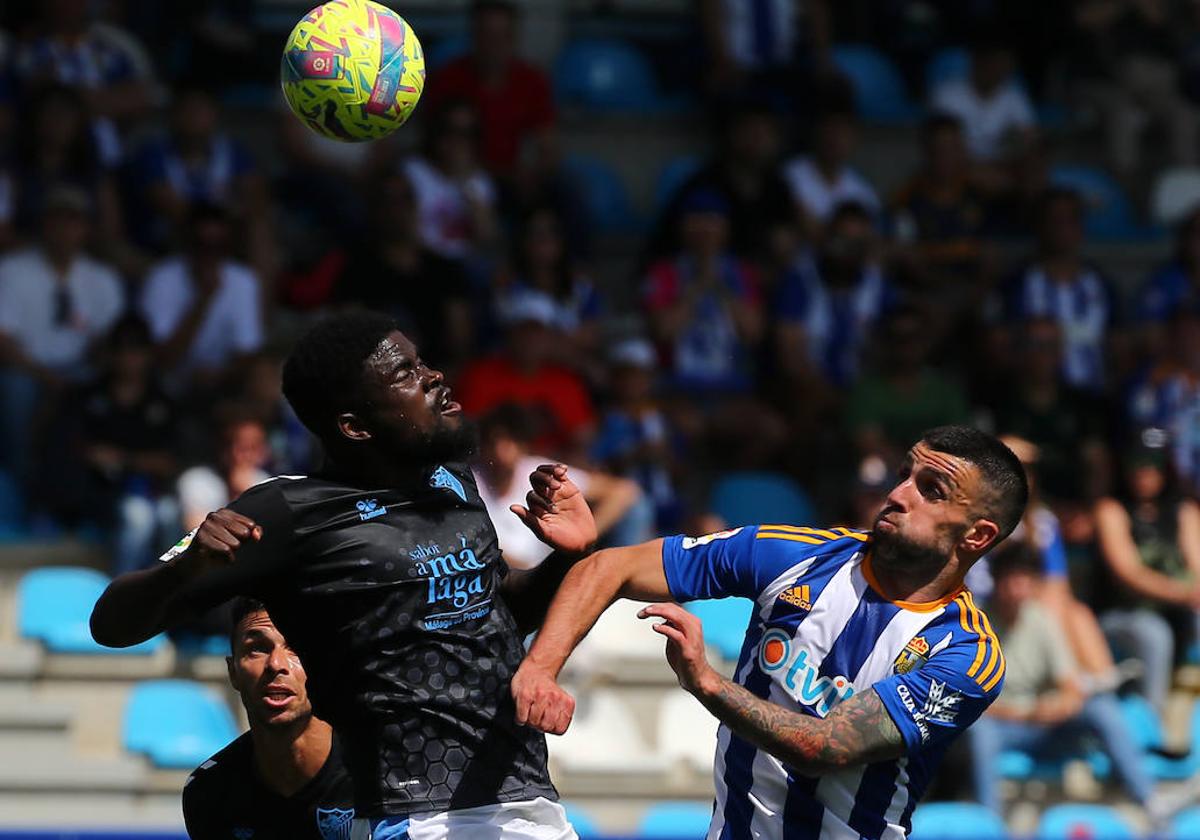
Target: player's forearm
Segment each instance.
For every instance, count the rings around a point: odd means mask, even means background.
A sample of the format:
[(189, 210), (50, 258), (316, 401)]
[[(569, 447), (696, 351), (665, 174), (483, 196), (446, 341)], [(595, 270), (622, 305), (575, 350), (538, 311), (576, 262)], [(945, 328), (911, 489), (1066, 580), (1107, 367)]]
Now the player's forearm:
[(510, 571), (502, 589), (505, 599), (522, 635), (538, 630), (544, 623), (548, 609), (563, 580), (579, 557), (556, 551), (535, 568), (528, 571)]
[(605, 609), (617, 598), (624, 582), (618, 564), (612, 562), (612, 550), (604, 550), (591, 555), (578, 563), (566, 574), (551, 603), (542, 627), (527, 656), (529, 662), (557, 676), (569, 656)]
[(875, 692), (871, 690), (845, 702), (824, 718), (794, 712), (756, 696), (745, 688), (714, 672), (692, 692), (704, 706), (733, 732), (804, 775), (816, 776), (853, 766), (891, 759), (904, 754), (903, 739)]
[(96, 642), (107, 647), (127, 647), (146, 640), (164, 630), (172, 621), (182, 618), (175, 612), (180, 609), (175, 597), (191, 579), (189, 572), (172, 560), (149, 569), (132, 572), (120, 576), (110, 584), (94, 606), (90, 620), (91, 633)]

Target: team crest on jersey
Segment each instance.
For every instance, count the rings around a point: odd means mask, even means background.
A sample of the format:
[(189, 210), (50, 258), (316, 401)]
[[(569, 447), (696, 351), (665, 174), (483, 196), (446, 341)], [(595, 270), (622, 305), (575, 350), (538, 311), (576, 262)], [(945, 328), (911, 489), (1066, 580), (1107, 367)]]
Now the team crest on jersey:
[(350, 840), (352, 826), (355, 814), (354, 809), (326, 808), (317, 808), (316, 817), (318, 829), (324, 840)]
[(730, 538), (738, 534), (743, 529), (740, 527), (732, 529), (724, 530), (708, 534), (698, 537), (684, 537), (681, 542), (682, 549), (689, 549), (708, 544), (716, 540)]
[(463, 502), (467, 501), (465, 490), (460, 480), (452, 474), (443, 466), (439, 466), (432, 474), (430, 480), (430, 486), (438, 488), (448, 489), (455, 493)]
[(810, 598), (810, 586), (806, 584), (792, 587), (779, 594), (778, 599), (787, 603), (803, 611), (811, 611), (812, 605)]
[(893, 670), (895, 674), (907, 674), (922, 667), (928, 660), (930, 645), (924, 636), (916, 636), (910, 641), (895, 659)]

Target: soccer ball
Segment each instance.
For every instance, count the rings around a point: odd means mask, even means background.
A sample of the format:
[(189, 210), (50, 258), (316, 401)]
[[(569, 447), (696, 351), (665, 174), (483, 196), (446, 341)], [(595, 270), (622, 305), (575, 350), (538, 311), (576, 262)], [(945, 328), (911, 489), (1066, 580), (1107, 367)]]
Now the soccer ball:
[(391, 10), (371, 0), (331, 0), (309, 12), (290, 33), (281, 58), (281, 83), (285, 98), (294, 113), (314, 131), (337, 140), (355, 142), (379, 139), (398, 129), (410, 117), (424, 86), (425, 68), (423, 52), (415, 32), (404, 19)]

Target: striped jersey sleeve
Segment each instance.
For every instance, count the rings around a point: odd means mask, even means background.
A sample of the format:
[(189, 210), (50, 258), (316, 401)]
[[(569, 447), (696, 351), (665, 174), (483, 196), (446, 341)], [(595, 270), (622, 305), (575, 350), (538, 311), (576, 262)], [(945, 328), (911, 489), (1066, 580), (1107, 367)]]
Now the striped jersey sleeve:
[(867, 539), (863, 533), (843, 528), (824, 529), (790, 525), (759, 525), (731, 529), (697, 537), (674, 536), (664, 540), (662, 554), (664, 571), (672, 596), (680, 602), (738, 596), (756, 599), (783, 572), (797, 563), (822, 556), (847, 543), (858, 545)]
[(874, 689), (903, 736), (910, 756), (932, 746), (944, 745), (972, 724), (1001, 693), (1005, 669), (1004, 656), (986, 615), (977, 608), (970, 593), (965, 591), (956, 598), (948, 612), (957, 611), (950, 624), (954, 631), (950, 642), (944, 649), (933, 654), (922, 667), (903, 673), (897, 673), (874, 684)]

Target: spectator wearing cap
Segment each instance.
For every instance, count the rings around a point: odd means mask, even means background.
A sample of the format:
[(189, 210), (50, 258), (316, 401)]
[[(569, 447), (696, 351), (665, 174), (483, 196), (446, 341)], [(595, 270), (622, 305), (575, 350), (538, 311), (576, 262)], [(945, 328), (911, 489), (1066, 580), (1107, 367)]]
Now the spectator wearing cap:
[(161, 353), (162, 362), (177, 389), (192, 384), (212, 388), (242, 357), (259, 350), (263, 342), (262, 290), (255, 271), (229, 257), (231, 223), (226, 211), (215, 204), (193, 204), (187, 220), (187, 248), (182, 254), (166, 259), (151, 270), (143, 285), (139, 310), (150, 326)]
[(127, 314), (115, 323), (100, 349), (98, 376), (72, 391), (62, 402), (73, 409), (56, 412), (49, 443), (40, 454), (34, 506), (66, 524), (91, 522), (111, 530), (113, 537), (113, 576), (148, 566), (180, 531), (179, 509), (172, 491), (176, 469), (177, 407), (158, 384), (155, 346), (146, 323), (137, 315)]
[(655, 339), (666, 362), (667, 385), (675, 391), (705, 394), (746, 392), (753, 383), (752, 357), (763, 335), (764, 322), (757, 276), (752, 266), (729, 252), (729, 205), (719, 193), (699, 188), (683, 202), (679, 222), (679, 251), (651, 266), (644, 281), (643, 301)]
[(676, 475), (681, 469), (677, 454), (682, 445), (681, 438), (658, 403), (655, 391), (658, 361), (654, 346), (645, 338), (628, 338), (616, 343), (608, 353), (609, 404), (603, 414), (591, 452), (592, 459), (614, 474), (635, 480), (654, 507), (658, 533), (671, 533), (679, 530), (682, 524), (682, 506), (676, 487)]
[(177, 87), (172, 98), (168, 132), (145, 142), (133, 161), (133, 177), (144, 213), (137, 228), (144, 245), (161, 253), (178, 241), (192, 204), (203, 203), (225, 206), (244, 223), (252, 254), (257, 243), (271, 234), (264, 227), (269, 216), (266, 186), (251, 155), (242, 144), (222, 129), (222, 114), (214, 94), (198, 82)]
[(1141, 660), (1144, 667), (1144, 693), (1160, 712), (1164, 707), (1172, 679), (1172, 670), (1197, 637), (1197, 623), (1200, 607), (1200, 507), (1195, 500), (1179, 493), (1168, 468), (1165, 440), (1155, 435), (1143, 435), (1124, 453), (1124, 493), (1099, 499), (1095, 506), (1097, 549), (1115, 584), (1110, 589), (1111, 608), (1101, 614), (1101, 624), (1116, 648)]
[(648, 248), (648, 256), (651, 261), (671, 251), (677, 236), (680, 215), (685, 201), (697, 190), (704, 189), (720, 194), (729, 204), (729, 247), (732, 252), (744, 259), (759, 259), (772, 247), (772, 235), (795, 220), (791, 192), (783, 176), (781, 162), (783, 135), (780, 119), (770, 107), (758, 101), (746, 101), (734, 106), (722, 116), (718, 148), (710, 158), (670, 196), (655, 225)]
[(533, 449), (569, 462), (582, 462), (595, 430), (596, 415), (587, 388), (579, 374), (557, 362), (556, 344), (561, 340), (557, 326), (558, 310), (554, 300), (543, 292), (523, 291), (509, 296), (500, 315), (504, 328), (504, 342), (500, 351), (465, 367), (455, 390), (456, 395), (468, 415), (480, 417), (502, 404), (511, 402), (524, 407), (531, 413), (535, 427), (532, 442)]
[(789, 381), (819, 388), (846, 388), (856, 380), (872, 326), (894, 305), (896, 296), (877, 257), (878, 245), (870, 210), (861, 204), (847, 203), (840, 205), (828, 222), (827, 234), (814, 252), (800, 251), (778, 285), (771, 309), (776, 320), (774, 353), (777, 367)]
[(930, 102), (931, 110), (951, 115), (958, 119), (965, 129), (967, 146), (972, 158), (979, 162), (990, 164), (1013, 158), (1034, 140), (1037, 124), (1033, 106), (1024, 90), (1013, 79), (1014, 60), (1011, 48), (992, 33), (977, 39), (970, 49), (970, 68), (967, 77), (947, 79), (934, 90)]
[[(524, 570), (535, 568), (552, 552), (551, 547), (541, 541), (509, 510), (512, 505), (525, 505), (529, 485), (528, 476), (541, 465), (554, 461), (530, 448), (535, 425), (527, 410), (516, 404), (504, 403), (489, 411), (480, 421), (480, 450), (472, 466), (481, 498), (495, 527), (504, 558), (509, 567)], [(653, 538), (652, 518), (636, 508), (642, 503), (642, 493), (635, 482), (597, 470), (586, 470), (568, 464), (570, 477), (591, 507), (601, 543), (611, 545), (631, 545)], [(650, 514), (649, 505), (643, 511)]]
[(40, 243), (0, 260), (0, 386), (1, 462), (20, 475), (26, 471), (34, 430), (33, 420), (40, 399), (52, 397), (60, 385), (87, 377), (91, 346), (107, 333), (125, 308), (125, 297), (121, 282), (111, 267), (88, 256), (84, 250), (91, 231), (92, 207), (85, 193), (70, 187), (56, 187), (45, 197)]
[(844, 108), (831, 108), (819, 115), (813, 128), (812, 154), (794, 158), (784, 166), (784, 177), (788, 184), (806, 236), (812, 242), (818, 241), (825, 226), (839, 205), (852, 201), (866, 208), (874, 219), (881, 207), (877, 193), (865, 178), (849, 164), (857, 143), (857, 126), (853, 112)]
[(559, 211), (551, 205), (542, 205), (530, 209), (523, 217), (517, 229), (510, 264), (496, 279), (498, 309), (504, 310), (506, 295), (534, 289), (553, 298), (557, 312), (557, 326), (563, 339), (559, 346), (562, 363), (585, 373), (594, 381), (601, 379), (602, 367), (598, 360), (600, 348), (600, 319), (604, 308), (600, 292), (574, 260)]

